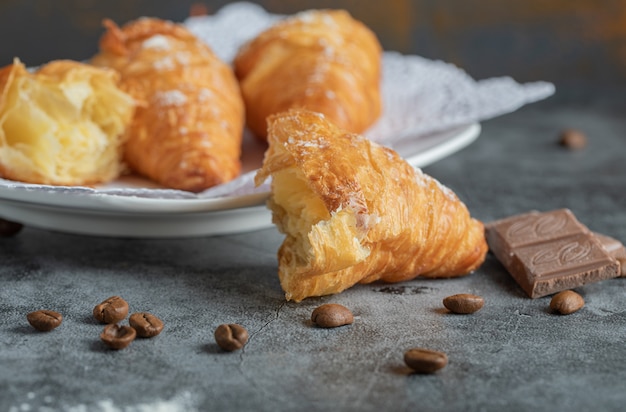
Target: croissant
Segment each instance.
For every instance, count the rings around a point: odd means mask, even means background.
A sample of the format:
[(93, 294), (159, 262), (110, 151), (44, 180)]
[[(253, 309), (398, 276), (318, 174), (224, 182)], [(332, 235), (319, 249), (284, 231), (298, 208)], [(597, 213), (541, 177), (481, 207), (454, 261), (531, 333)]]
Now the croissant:
[(0, 177), (31, 183), (54, 185), (87, 185), (109, 181), (116, 178), (123, 171), (122, 150), (125, 129), (131, 122), (135, 106), (133, 98), (118, 88), (118, 74), (111, 70), (99, 69), (86, 64), (68, 60), (57, 60), (44, 65), (34, 72), (29, 72), (18, 58), (0, 70)]
[(303, 108), (322, 113), (343, 129), (360, 134), (378, 119), (381, 113), (380, 79), (381, 75), (381, 47), (374, 33), (362, 23), (352, 18), (348, 12), (341, 10), (310, 10), (290, 17), (277, 23), (241, 47), (234, 61), (235, 72), (239, 80), (246, 107), (247, 125), (258, 138), (265, 139), (267, 134), (267, 118), (270, 114), (277, 113), (293, 108)]
[(128, 140), (125, 147), (125, 159), (132, 169), (167, 187), (197, 192), (233, 179), (240, 173), (240, 160), (242, 136), (245, 118), (243, 102), (237, 81), (231, 68), (217, 57), (212, 50), (181, 25), (153, 18), (143, 18), (131, 22), (120, 28), (107, 19), (104, 23), (107, 29), (100, 41), (100, 53), (92, 58), (92, 63), (99, 66), (111, 67), (119, 71), (122, 77), (121, 87), (144, 104), (138, 108), (128, 133)]
[(287, 300), (300, 301), (308, 297), (338, 293), (358, 283), (369, 283), (374, 281), (399, 282), (422, 276), (436, 278), (459, 276), (471, 272), (483, 262), (488, 248), (482, 222), (471, 218), (467, 208), (452, 191), (418, 169), (413, 168), (394, 151), (374, 143), (359, 135), (345, 132), (321, 114), (299, 109), (270, 116), (268, 123), (268, 147), (262, 167), (255, 176), (255, 183), (260, 184), (271, 176), (271, 193), (268, 203), (275, 225), (286, 236), (278, 252), (278, 275)]

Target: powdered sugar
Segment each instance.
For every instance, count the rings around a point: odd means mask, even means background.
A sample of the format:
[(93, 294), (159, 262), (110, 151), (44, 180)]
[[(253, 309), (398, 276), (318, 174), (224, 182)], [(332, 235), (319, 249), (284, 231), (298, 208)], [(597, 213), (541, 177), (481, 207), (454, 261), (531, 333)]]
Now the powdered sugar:
[(293, 137), (289, 137), (287, 141), (289, 145), (293, 145), (303, 149), (316, 149), (323, 148), (328, 146), (328, 142), (322, 139), (316, 138), (313, 136), (308, 136), (305, 138), (301, 138), (297, 139)]
[(153, 67), (157, 70), (172, 70), (179, 66), (184, 66), (190, 64), (191, 60), (191, 55), (187, 52), (178, 52), (172, 55), (167, 55), (153, 62)]
[(188, 101), (186, 95), (179, 90), (170, 90), (168, 91), (163, 91), (155, 93), (154, 98), (156, 104), (163, 106), (179, 106), (184, 104)]
[(169, 41), (167, 37), (162, 35), (155, 35), (145, 40), (142, 44), (142, 49), (152, 49), (161, 51), (170, 50), (171, 46)]
[(294, 14), (290, 19), (294, 20), (298, 20), (305, 23), (310, 23), (319, 21), (328, 26), (332, 28), (338, 26), (334, 19), (330, 16), (325, 14), (321, 14), (314, 10), (307, 10)]
[(414, 168), (416, 181), (421, 187), (427, 188), (431, 183), (435, 183), (437, 187), (449, 200), (454, 201), (458, 199), (456, 195), (451, 189), (444, 185), (436, 179), (431, 176), (426, 174), (419, 168)]
[(201, 90), (200, 88), (198, 99), (202, 102), (206, 101), (210, 99), (214, 96), (214, 93), (210, 90), (206, 88), (202, 88)]

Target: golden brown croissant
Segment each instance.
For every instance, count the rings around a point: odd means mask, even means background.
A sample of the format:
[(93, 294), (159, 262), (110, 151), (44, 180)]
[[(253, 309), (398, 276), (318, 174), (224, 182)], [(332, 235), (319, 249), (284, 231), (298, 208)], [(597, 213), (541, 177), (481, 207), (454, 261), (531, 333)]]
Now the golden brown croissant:
[(374, 33), (343, 10), (310, 10), (285, 19), (263, 32), (241, 48), (234, 62), (236, 74), (239, 80), (246, 105), (247, 126), (260, 138), (265, 138), (267, 131), (266, 118), (271, 114), (281, 112), (291, 108), (303, 108), (322, 113), (343, 129), (357, 133), (364, 131), (381, 115), (380, 81), (381, 71), (381, 47)]
[(131, 122), (135, 106), (133, 98), (118, 88), (118, 74), (111, 70), (100, 69), (86, 64), (67, 60), (53, 61), (41, 67), (33, 73), (29, 72), (19, 60), (15, 59), (14, 63), (0, 69), (0, 177), (31, 183), (57, 185), (84, 185), (106, 182), (117, 177), (123, 169), (122, 156), (123, 135), (126, 128)]
[(269, 148), (262, 167), (255, 178), (258, 185), (271, 175), (271, 194), (268, 204), (273, 213), (273, 221), (286, 237), (278, 252), (280, 282), (288, 300), (300, 301), (308, 297), (337, 293), (356, 284), (376, 281), (397, 282), (411, 279), (419, 275), (427, 277), (451, 277), (470, 273), (482, 263), (488, 248), (485, 240), (483, 224), (471, 217), (466, 207), (451, 190), (407, 163), (392, 150), (378, 145), (358, 135), (346, 132), (335, 126), (323, 114), (298, 110), (270, 116), (268, 131)]
[(101, 52), (92, 59), (92, 64), (114, 68), (121, 73), (123, 89), (145, 104), (137, 112), (128, 134), (125, 157), (129, 165), (136, 171), (168, 187), (192, 191), (199, 191), (231, 180), (240, 173), (240, 157), (244, 115), (243, 101), (232, 69), (218, 58), (208, 47), (182, 26), (158, 19), (142, 18), (129, 23), (120, 28), (110, 21), (105, 22), (107, 29), (100, 42)]

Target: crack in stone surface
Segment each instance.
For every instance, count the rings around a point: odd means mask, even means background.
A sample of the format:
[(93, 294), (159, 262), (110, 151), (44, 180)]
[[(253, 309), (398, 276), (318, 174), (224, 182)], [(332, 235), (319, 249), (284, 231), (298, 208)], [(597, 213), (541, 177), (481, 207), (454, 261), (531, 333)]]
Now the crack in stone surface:
[(273, 316), (268, 320), (258, 329), (250, 333), (248, 341), (244, 346), (240, 352), (240, 366), (243, 364), (247, 346), (254, 338), (258, 334), (272, 323), (278, 319), (280, 315), (280, 312), (287, 302), (283, 300), (275, 310)]
[(425, 286), (417, 286), (395, 285), (390, 286), (386, 286), (373, 290), (380, 292), (395, 295), (411, 295), (429, 293), (437, 289)]
[(270, 399), (275, 399), (274, 394), (267, 390), (262, 386), (258, 385), (256, 381), (246, 374), (244, 367), (245, 357), (247, 345), (260, 333), (272, 323), (278, 319), (280, 315), (281, 309), (285, 306), (287, 302), (283, 300), (278, 306), (275, 310), (273, 316), (268, 320), (258, 329), (250, 333), (248, 341), (241, 350), (239, 354), (239, 362), (237, 367), (242, 377), (247, 381), (250, 386), (261, 393), (266, 397)]

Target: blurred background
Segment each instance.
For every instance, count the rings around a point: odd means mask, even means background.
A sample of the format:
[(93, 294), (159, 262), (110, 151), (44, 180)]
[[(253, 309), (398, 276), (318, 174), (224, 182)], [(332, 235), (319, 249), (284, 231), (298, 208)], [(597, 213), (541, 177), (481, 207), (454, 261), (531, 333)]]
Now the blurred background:
[[(556, 84), (557, 94), (548, 101), (586, 104), (589, 99), (614, 99), (626, 92), (626, 0), (372, 0), (265, 0), (256, 2), (272, 13), (288, 14), (311, 8), (344, 8), (375, 31), (385, 49), (454, 63), (477, 79), (508, 75), (520, 82), (546, 80)], [(181, 22), (191, 14), (214, 13), (229, 1), (156, 0), (0, 0), (0, 65), (9, 64), (15, 56), (31, 67), (58, 58), (85, 59), (96, 53), (98, 39), (102, 33), (101, 20), (107, 16), (120, 24), (141, 16), (158, 17)]]

